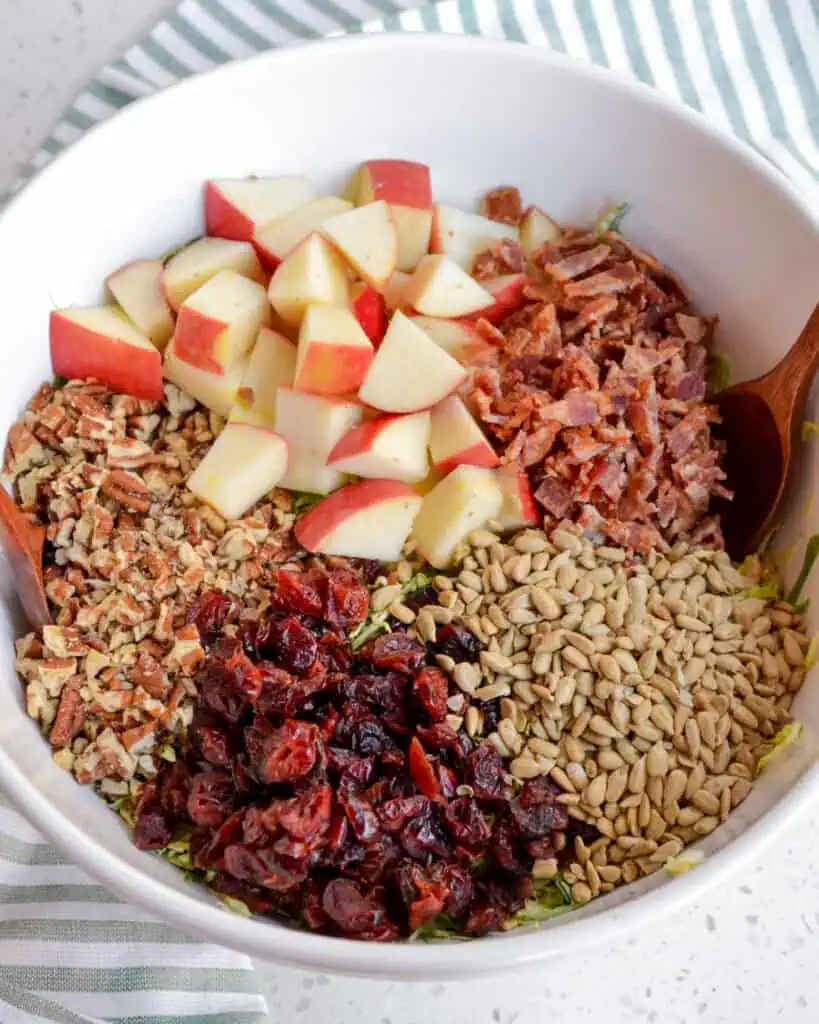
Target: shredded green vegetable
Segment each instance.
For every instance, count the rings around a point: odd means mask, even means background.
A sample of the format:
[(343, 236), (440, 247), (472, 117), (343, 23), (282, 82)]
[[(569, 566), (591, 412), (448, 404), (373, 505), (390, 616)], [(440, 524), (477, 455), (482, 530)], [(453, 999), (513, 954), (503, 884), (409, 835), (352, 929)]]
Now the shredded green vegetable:
[(673, 877), (677, 877), (690, 871), (696, 868), (704, 861), (705, 857), (704, 853), (699, 849), (692, 848), (692, 849), (683, 850), (679, 855), (670, 857), (664, 863), (665, 870)]
[(814, 421), (806, 420), (802, 423), (801, 434), (801, 438), (802, 442), (808, 442), (813, 435), (819, 435), (819, 424)]
[(800, 722), (794, 721), (783, 726), (772, 740), (773, 747), (757, 761), (756, 774), (760, 774), (764, 768), (768, 766), (773, 759), (781, 754), (785, 749), (798, 741), (804, 729)]
[(513, 922), (517, 925), (522, 925), (540, 922), (572, 909), (577, 905), (572, 901), (571, 890), (561, 877), (544, 884), (536, 885), (534, 896), (525, 902), (523, 906), (513, 917)]
[(779, 584), (772, 579), (769, 579), (764, 582), (754, 586), (745, 591), (743, 595), (746, 598), (755, 598), (770, 601), (780, 600), (781, 592)]
[(728, 386), (731, 375), (731, 367), (728, 358), (721, 352), (715, 350), (708, 352), (707, 367), (707, 393), (709, 397), (723, 390)]
[[(369, 641), (382, 634), (391, 632), (390, 615), (388, 609), (378, 612), (371, 612), (367, 619), (350, 634), (350, 643), (353, 650), (357, 650)], [(400, 599), (403, 599), (431, 584), (433, 576), (420, 571), (415, 573), (407, 583), (402, 585)]]
[(56, 391), (62, 388), (68, 383), (68, 379), (58, 374), (54, 374), (52, 381), (52, 386)]
[(795, 605), (799, 600), (800, 596), (819, 554), (819, 534), (815, 534), (808, 540), (801, 570), (793, 586), (788, 594), (786, 599), (790, 604)]
[(294, 510), (297, 514), (301, 514), (305, 512), (310, 508), (322, 500), (324, 496), (306, 492), (295, 492), (294, 497)]
[(631, 204), (627, 202), (623, 202), (609, 207), (603, 212), (595, 223), (594, 228), (597, 235), (601, 236), (610, 231), (615, 232), (620, 232), (622, 221), (631, 208)]
[(173, 246), (163, 253), (160, 258), (163, 264), (167, 264), (172, 258), (192, 244), (204, 237), (200, 235), (192, 238), (175, 246)]
[(248, 917), (252, 917), (252, 912), (245, 902), (233, 896), (217, 893), (218, 896), (227, 909), (241, 916)]
[(442, 914), (415, 930), (409, 937), (409, 941), (433, 942), (438, 941), (469, 941), (470, 937), (463, 933), (447, 914)]

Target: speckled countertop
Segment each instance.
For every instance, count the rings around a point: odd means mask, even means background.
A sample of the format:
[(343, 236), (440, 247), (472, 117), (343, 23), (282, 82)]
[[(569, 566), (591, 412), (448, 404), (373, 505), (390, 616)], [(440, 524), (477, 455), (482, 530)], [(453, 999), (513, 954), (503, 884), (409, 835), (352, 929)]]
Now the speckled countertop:
[[(330, 977), (260, 966), (260, 975), (270, 1000), (271, 1023), (309, 1024), (543, 1024), (547, 1021), (634, 1024), (800, 1024), (819, 1021), (819, 846), (819, 808), (815, 816), (783, 836), (781, 842), (705, 901), (611, 947), (527, 971), (459, 984), (396, 984)], [(90, 75), (172, 5), (166, 0), (0, 0), (0, 193), (6, 188), (70, 99)]]

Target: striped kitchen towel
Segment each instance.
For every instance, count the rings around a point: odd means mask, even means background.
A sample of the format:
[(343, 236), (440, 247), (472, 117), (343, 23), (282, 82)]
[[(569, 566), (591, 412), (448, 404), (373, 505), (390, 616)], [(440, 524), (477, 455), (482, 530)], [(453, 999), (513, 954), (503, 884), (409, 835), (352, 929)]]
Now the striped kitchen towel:
[[(527, 42), (627, 73), (700, 111), (721, 128), (738, 135), (780, 167), (806, 193), (816, 194), (819, 164), (819, 0), (444, 0), (435, 4), (418, 0), (185, 0), (173, 14), (99, 74), (73, 104), (37, 154), (19, 185), (95, 124), (132, 101), (217, 64), (297, 41), (354, 32), (419, 31), (466, 33)], [(0, 806), (0, 1019), (5, 1024), (116, 1022), (135, 1024), (238, 1024), (263, 1020), (264, 1010), (247, 959), (191, 939), (125, 905), (61, 859), (11, 809)]]

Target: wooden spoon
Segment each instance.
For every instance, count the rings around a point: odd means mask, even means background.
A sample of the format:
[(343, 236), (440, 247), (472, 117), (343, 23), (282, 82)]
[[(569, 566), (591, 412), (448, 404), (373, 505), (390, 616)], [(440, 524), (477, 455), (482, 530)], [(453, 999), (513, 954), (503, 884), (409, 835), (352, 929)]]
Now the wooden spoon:
[(45, 529), (30, 523), (1, 485), (0, 487), (0, 542), (10, 566), (16, 590), (26, 615), (33, 628), (38, 631), (51, 620), (43, 579), (43, 552), (45, 537)]
[(736, 560), (757, 550), (771, 528), (783, 497), (791, 465), (793, 448), (801, 432), (807, 395), (819, 362), (819, 305), (817, 305), (794, 345), (780, 362), (764, 376), (735, 385), (720, 392), (709, 400), (720, 412), (722, 423), (714, 429), (715, 435), (727, 443), (723, 466), (726, 473), (726, 484), (734, 493), (733, 501), (714, 501), (714, 512), (720, 515), (727, 551)]

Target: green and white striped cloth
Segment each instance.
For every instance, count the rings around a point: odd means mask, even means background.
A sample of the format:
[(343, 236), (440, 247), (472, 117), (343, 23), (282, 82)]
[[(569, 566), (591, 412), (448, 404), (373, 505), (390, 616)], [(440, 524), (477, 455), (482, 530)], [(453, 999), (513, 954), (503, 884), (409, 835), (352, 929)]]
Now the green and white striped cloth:
[[(418, 0), (185, 0), (179, 8), (122, 57), (101, 71), (74, 103), (31, 163), (27, 178), (93, 126), (132, 101), (217, 64), (302, 40), (360, 32), (411, 31), (466, 33), (527, 42), (627, 73), (704, 113), (715, 125), (744, 139), (781, 168), (805, 193), (815, 195), (819, 171), (819, 0), (444, 0), (435, 4)], [(0, 1021), (4, 1024), (116, 1022), (135, 1024), (243, 1024), (264, 1019), (264, 1008), (254, 984), (249, 960), (186, 937), (123, 904), (58, 857), (18, 815), (0, 805)]]

